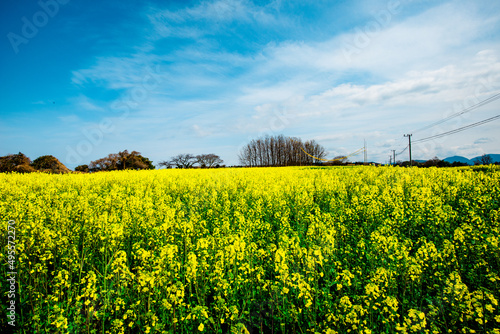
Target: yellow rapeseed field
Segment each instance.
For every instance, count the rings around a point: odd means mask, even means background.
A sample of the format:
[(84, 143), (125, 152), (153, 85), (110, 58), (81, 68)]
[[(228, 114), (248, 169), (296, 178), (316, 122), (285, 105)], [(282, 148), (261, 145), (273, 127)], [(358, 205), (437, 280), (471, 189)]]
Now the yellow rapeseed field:
[[(16, 327), (24, 333), (389, 333), (500, 333), (500, 170), (493, 167), (429, 169), (360, 166), (323, 168), (309, 167), (191, 170), (132, 171), (58, 175), (38, 174), (0, 174), (0, 218), (6, 232), (9, 219), (16, 223), (15, 265), (17, 272)], [(6, 279), (9, 268), (6, 233), (1, 240), (2, 314), (7, 314), (9, 284)], [(7, 328), (9, 319), (2, 315), (1, 328)]]

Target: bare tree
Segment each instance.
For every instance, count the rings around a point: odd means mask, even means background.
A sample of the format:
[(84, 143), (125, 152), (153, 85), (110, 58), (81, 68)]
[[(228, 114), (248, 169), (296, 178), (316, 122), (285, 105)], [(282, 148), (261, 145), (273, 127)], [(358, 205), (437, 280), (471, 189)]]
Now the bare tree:
[(190, 154), (180, 154), (176, 156), (171, 158), (170, 162), (171, 164), (176, 166), (176, 168), (191, 168), (196, 162), (196, 158), (194, 155)]
[(429, 167), (438, 166), (438, 165), (441, 161), (436, 155), (434, 158), (430, 159), (423, 163), (424, 168), (425, 167)]
[(480, 159), (480, 163), (483, 165), (488, 165), (493, 163), (493, 160), (490, 155), (483, 154)]
[(203, 168), (211, 168), (217, 165), (219, 165), (223, 163), (223, 161), (218, 155), (214, 154), (202, 154), (196, 156), (196, 162)]
[(266, 137), (253, 140), (243, 148), (239, 154), (240, 163), (246, 166), (281, 166), (304, 165), (311, 165), (320, 161), (327, 154), (324, 148), (313, 140), (303, 143), (300, 138), (283, 137), (283, 135), (272, 137), (266, 136)]
[(161, 169), (161, 167), (165, 167), (165, 168), (169, 169), (173, 167), (173, 163), (170, 161), (162, 161), (158, 163), (158, 165)]
[(312, 159), (312, 163), (320, 163), (327, 155), (326, 149), (314, 140), (310, 140), (310, 141), (305, 142), (304, 147), (307, 153), (308, 152), (311, 156), (315, 157), (310, 159)]
[(243, 148), (242, 149), (238, 156), (239, 160), (242, 165), (249, 166), (251, 167), (252, 165), (251, 153), (251, 149), (248, 145)]

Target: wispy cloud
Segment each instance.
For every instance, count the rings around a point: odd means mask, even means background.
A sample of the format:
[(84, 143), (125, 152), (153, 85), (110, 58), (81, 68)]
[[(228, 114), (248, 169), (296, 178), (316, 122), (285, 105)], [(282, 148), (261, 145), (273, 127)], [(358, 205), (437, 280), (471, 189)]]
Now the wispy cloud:
[[(57, 119), (73, 128), (95, 128), (104, 119), (110, 120), (115, 126), (88, 158), (96, 158), (106, 149), (131, 145), (138, 149), (151, 148), (150, 155), (154, 160), (171, 155), (169, 150), (214, 151), (213, 147), (222, 147), (231, 163), (236, 163), (237, 148), (249, 139), (262, 134), (286, 134), (321, 141), (332, 153), (347, 154), (367, 138), (374, 161), (391, 147), (404, 148), (406, 142), (400, 139), (402, 133), (433, 122), (491, 95), (500, 89), (500, 48), (497, 44), (500, 27), (499, 9), (486, 2), (444, 1), (401, 1), (401, 5), (386, 22), (370, 33), (367, 28), (388, 5), (386, 1), (357, 1), (355, 10), (326, 2), (274, 1), (264, 6), (249, 0), (204, 0), (189, 3), (150, 5), (138, 14), (144, 20), (136, 20), (127, 27), (127, 34), (135, 31), (125, 52), (89, 53), (83, 67), (71, 70), (72, 97), (68, 97), (70, 113)], [(496, 142), (489, 133), (474, 136), (465, 134), (457, 140), (459, 146), (442, 141), (431, 146), (415, 147), (416, 154), (433, 155), (492, 147)], [(470, 121), (493, 112), (493, 104), (470, 114)], [(115, 112), (112, 106), (124, 101), (129, 111), (125, 117)], [(128, 40), (115, 29), (119, 42)], [(157, 84), (148, 86), (152, 78)], [(457, 121), (450, 128), (461, 126)]]
[(119, 90), (131, 88), (141, 83), (147, 71), (154, 71), (153, 66), (159, 60), (157, 56), (153, 54), (138, 53), (127, 57), (99, 57), (92, 67), (76, 70), (72, 72), (72, 83), (81, 87), (90, 86), (100, 86), (109, 89)]
[(491, 138), (481, 137), (483, 138), (480, 138), (475, 141), (474, 140), (474, 144), (484, 144), (488, 143), (493, 142), (493, 139)]
[(58, 117), (60, 121), (67, 124), (76, 123), (80, 122), (82, 120), (76, 115), (65, 115), (67, 116), (62, 116)]
[(103, 103), (92, 99), (85, 95), (80, 95), (71, 99), (72, 104), (79, 110), (82, 111), (94, 111), (101, 112), (105, 111), (105, 109), (102, 105)]
[(276, 7), (272, 4), (264, 7), (256, 6), (253, 2), (245, 0), (217, 0), (215, 1), (203, 1), (191, 7), (184, 8), (177, 10), (151, 8), (148, 16), (153, 26), (156, 34), (155, 39), (168, 37), (197, 38), (208, 35), (214, 35), (221, 32), (228, 25), (236, 22), (239, 24), (248, 24), (275, 25), (279, 21), (276, 16), (272, 13)]

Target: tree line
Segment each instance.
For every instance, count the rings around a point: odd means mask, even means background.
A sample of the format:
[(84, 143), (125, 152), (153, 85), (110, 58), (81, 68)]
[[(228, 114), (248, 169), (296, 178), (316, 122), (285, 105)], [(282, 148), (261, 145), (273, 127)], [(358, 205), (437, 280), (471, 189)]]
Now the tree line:
[(226, 167), (222, 166), (223, 160), (217, 155), (212, 153), (210, 154), (203, 154), (199, 155), (187, 154), (180, 154), (171, 158), (170, 160), (161, 161), (158, 165), (161, 167), (170, 168), (191, 168), (195, 167), (206, 168), (213, 168)]
[[(433, 158), (428, 160), (424, 162), (420, 162), (412, 160), (412, 166), (421, 167), (462, 167), (469, 166), (469, 164), (462, 162), (456, 161), (452, 163), (444, 160), (439, 159), (437, 156)], [(488, 165), (492, 164), (499, 165), (499, 162), (494, 162), (490, 155), (483, 154), (480, 158), (474, 161), (474, 165), (478, 166), (479, 165)], [(405, 167), (410, 166), (410, 161), (397, 161), (394, 165)]]
[[(82, 172), (111, 171), (116, 170), (135, 169), (133, 170), (156, 169), (151, 160), (141, 155), (140, 152), (135, 151), (129, 152), (126, 150), (115, 154), (110, 154), (106, 157), (93, 161), (88, 165), (79, 166), (74, 170)], [(174, 168), (193, 168), (198, 163), (197, 167), (206, 168), (219, 167), (223, 161), (217, 154), (203, 154), (195, 156), (191, 154), (180, 154), (166, 161), (162, 161), (158, 163), (158, 167)]]
[[(75, 168), (75, 171), (84, 173), (104, 171), (131, 170), (138, 170), (155, 169), (153, 162), (139, 152), (125, 150), (120, 152), (110, 154), (105, 157), (92, 161), (88, 164), (80, 165)], [(42, 156), (33, 161), (23, 153), (19, 152), (18, 154), (11, 154), (0, 157), (0, 172), (8, 172), (29, 173), (34, 172), (65, 173), (72, 172), (56, 158), (50, 155)], [(191, 154), (180, 154), (167, 161), (163, 161), (158, 164), (159, 167), (176, 168), (191, 168), (195, 167), (206, 168), (212, 168), (225, 167), (222, 159), (217, 155), (212, 153), (210, 154), (202, 154), (195, 156)]]
[(89, 165), (81, 165), (75, 168), (75, 171), (84, 172), (110, 171), (131, 169), (133, 170), (156, 169), (151, 160), (141, 155), (141, 153), (136, 151), (128, 152), (128, 149), (120, 152), (110, 154), (103, 158), (91, 161)]
[(41, 156), (33, 161), (23, 153), (19, 152), (18, 154), (11, 154), (4, 156), (0, 157), (0, 172), (10, 172), (27, 173), (36, 172), (63, 173), (67, 173), (71, 171), (65, 166), (56, 158), (54, 156), (48, 155)]
[(301, 138), (291, 137), (286, 137), (282, 135), (276, 136), (267, 136), (253, 140), (242, 148), (238, 158), (241, 164), (248, 167), (265, 166), (286, 166), (311, 165), (320, 163), (322, 159), (326, 157), (327, 153), (324, 147), (313, 140), (302, 142)]
[[(238, 157), (241, 165), (246, 167), (271, 166), (299, 166), (320, 164), (324, 166), (335, 165), (347, 165), (347, 157), (338, 157), (333, 161), (322, 162), (327, 154), (325, 148), (313, 140), (303, 142), (300, 138), (279, 136), (268, 136), (252, 140), (241, 149)], [(134, 170), (155, 169), (153, 162), (136, 151), (129, 152), (126, 150), (111, 154), (103, 158), (92, 161), (87, 165), (80, 165), (74, 169), (78, 172), (90, 172), (124, 170), (130, 169)], [(18, 154), (11, 154), (0, 157), (0, 172), (10, 172), (27, 173), (34, 172), (67, 173), (72, 172), (54, 156), (46, 155), (39, 157), (33, 161), (20, 151)], [(167, 160), (158, 163), (158, 167), (173, 168), (214, 168), (225, 167), (224, 162), (218, 155), (211, 153), (198, 155), (188, 154), (179, 154)], [(413, 161), (411, 165), (422, 167), (448, 167), (467, 166), (467, 164), (458, 162), (451, 163), (435, 158), (422, 163)], [(494, 163), (490, 155), (484, 155), (474, 163), (477, 164), (486, 165)], [(409, 161), (399, 161), (394, 165), (409, 166)]]

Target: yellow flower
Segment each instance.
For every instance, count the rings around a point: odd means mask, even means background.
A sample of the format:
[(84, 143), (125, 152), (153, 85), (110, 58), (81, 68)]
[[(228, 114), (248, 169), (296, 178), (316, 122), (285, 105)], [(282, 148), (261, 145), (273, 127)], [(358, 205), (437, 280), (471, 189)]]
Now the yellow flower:
[(204, 330), (204, 325), (202, 322), (198, 327), (198, 329), (200, 332)]

